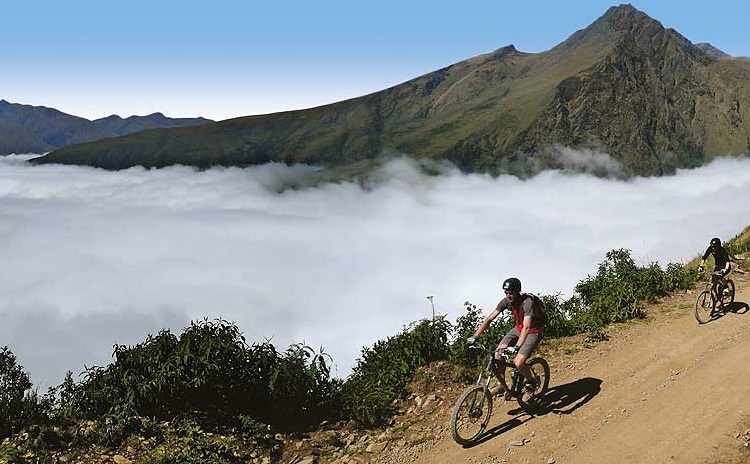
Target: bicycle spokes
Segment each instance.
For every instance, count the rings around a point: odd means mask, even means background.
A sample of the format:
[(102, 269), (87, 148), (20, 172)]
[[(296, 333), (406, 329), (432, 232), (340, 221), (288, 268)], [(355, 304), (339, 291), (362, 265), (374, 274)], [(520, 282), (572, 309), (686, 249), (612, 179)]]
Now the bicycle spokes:
[(492, 400), (491, 395), (487, 389), (480, 385), (475, 385), (466, 389), (457, 402), (451, 420), (451, 426), (454, 440), (458, 443), (464, 445), (468, 445), (478, 438), (487, 426), (492, 410)]
[(712, 293), (711, 294), (708, 289), (701, 292), (696, 300), (695, 309), (695, 316), (699, 323), (706, 323), (711, 319), (717, 302)]

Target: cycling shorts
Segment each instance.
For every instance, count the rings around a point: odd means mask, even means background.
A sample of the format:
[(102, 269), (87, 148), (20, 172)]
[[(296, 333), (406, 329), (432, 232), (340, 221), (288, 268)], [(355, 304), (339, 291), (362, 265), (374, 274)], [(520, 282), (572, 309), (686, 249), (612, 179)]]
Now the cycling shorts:
[[(538, 333), (528, 333), (523, 345), (519, 348), (519, 353), (528, 359), (536, 348), (537, 348), (542, 338), (543, 334), (541, 331)], [(520, 336), (520, 332), (514, 326), (500, 342), (501, 345), (514, 346)]]

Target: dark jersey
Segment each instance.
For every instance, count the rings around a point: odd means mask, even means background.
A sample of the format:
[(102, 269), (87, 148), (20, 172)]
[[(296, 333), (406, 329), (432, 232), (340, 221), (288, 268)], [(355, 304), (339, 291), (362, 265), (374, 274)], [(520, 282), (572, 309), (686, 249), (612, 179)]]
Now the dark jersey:
[(718, 250), (714, 253), (712, 252), (712, 248), (710, 246), (705, 252), (702, 257), (703, 260), (706, 260), (711, 253), (714, 256), (715, 266), (716, 269), (723, 268), (727, 265), (725, 264), (731, 260), (723, 246), (720, 246)]
[(516, 328), (519, 332), (522, 330), (524, 316), (531, 316), (532, 318), (530, 333), (538, 333), (544, 326), (546, 319), (543, 307), (540, 301), (531, 295), (525, 294), (520, 294), (522, 301), (519, 307), (512, 307), (507, 297), (503, 298), (497, 305), (496, 310), (500, 312), (508, 308), (513, 315)]

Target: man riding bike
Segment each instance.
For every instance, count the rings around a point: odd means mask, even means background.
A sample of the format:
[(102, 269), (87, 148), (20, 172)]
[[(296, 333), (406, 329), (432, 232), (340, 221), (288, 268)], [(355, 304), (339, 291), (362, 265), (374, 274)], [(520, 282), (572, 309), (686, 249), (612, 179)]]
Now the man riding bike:
[(730, 258), (721, 243), (720, 239), (715, 237), (710, 240), (709, 246), (703, 255), (702, 260), (698, 268), (700, 272), (704, 272), (704, 265), (709, 255), (712, 255), (714, 259), (714, 273), (719, 272), (721, 276), (719, 281), (721, 285), (719, 292), (726, 294), (727, 290), (724, 286), (724, 277), (730, 272), (731, 268)]
[[(536, 387), (533, 375), (526, 362), (541, 341), (546, 318), (541, 301), (533, 295), (521, 293), (521, 281), (514, 277), (504, 280), (502, 287), (506, 295), (498, 304), (496, 308), (487, 316), (473, 335), (466, 340), (469, 345), (473, 345), (481, 334), (486, 330), (494, 319), (505, 309), (509, 309), (514, 317), (515, 325), (505, 336), (501, 341), (498, 347), (498, 351), (511, 347), (516, 353), (513, 361), (526, 380), (526, 391), (533, 391)], [(499, 359), (501, 354), (497, 353), (495, 358)]]
[(711, 238), (709, 246), (703, 255), (702, 260), (699, 267), (699, 271), (703, 272), (705, 262), (710, 255), (713, 255), (714, 259), (714, 272), (721, 271), (722, 275), (723, 276), (727, 275), (731, 269), (730, 259), (719, 238)]

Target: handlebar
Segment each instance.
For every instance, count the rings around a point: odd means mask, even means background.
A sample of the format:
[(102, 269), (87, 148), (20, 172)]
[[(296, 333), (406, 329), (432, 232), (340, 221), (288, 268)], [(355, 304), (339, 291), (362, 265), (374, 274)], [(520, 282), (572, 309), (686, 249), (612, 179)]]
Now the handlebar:
[(705, 270), (701, 271), (698, 272), (702, 274), (707, 274), (713, 276), (722, 277), (728, 274), (729, 273), (725, 274), (723, 269), (719, 269), (721, 270), (711, 271), (709, 272)]
[(498, 353), (507, 358), (511, 356), (515, 356), (519, 352), (516, 350), (511, 350), (510, 347), (500, 350), (492, 350), (487, 348), (483, 345), (477, 342), (473, 345), (469, 346), (469, 349), (475, 349), (483, 351), (489, 354), (493, 354), (493, 355)]

